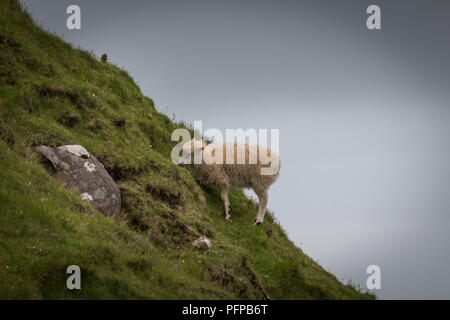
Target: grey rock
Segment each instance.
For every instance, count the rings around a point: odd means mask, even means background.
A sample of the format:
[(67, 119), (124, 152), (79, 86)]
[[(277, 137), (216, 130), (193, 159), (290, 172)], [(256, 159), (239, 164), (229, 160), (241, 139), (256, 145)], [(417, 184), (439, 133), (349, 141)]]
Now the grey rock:
[(42, 146), (37, 147), (34, 149), (50, 162), (55, 171), (55, 177), (69, 188), (78, 192), (83, 200), (88, 201), (99, 211), (108, 216), (116, 216), (120, 211), (121, 204), (120, 191), (116, 184), (101, 163), (83, 147), (79, 145), (65, 145), (57, 148)]

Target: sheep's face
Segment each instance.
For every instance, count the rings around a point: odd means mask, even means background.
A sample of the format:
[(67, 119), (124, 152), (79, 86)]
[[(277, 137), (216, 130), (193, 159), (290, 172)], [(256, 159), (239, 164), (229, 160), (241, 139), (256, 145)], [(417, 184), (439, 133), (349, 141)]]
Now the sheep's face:
[(203, 141), (193, 139), (183, 145), (182, 150), (182, 155), (179, 160), (179, 164), (181, 165), (185, 165), (194, 164), (194, 155), (198, 155), (195, 157), (201, 161), (202, 157), (202, 150), (206, 147), (206, 143)]

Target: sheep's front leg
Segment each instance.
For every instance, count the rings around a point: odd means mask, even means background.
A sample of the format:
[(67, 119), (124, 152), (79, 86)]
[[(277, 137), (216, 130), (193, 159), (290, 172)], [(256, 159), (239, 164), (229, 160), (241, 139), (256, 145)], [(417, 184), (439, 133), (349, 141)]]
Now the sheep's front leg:
[(253, 220), (253, 225), (258, 225), (262, 223), (264, 219), (265, 212), (268, 200), (268, 194), (266, 190), (258, 192), (257, 193), (259, 200), (259, 205), (258, 212), (254, 221)]
[(228, 196), (229, 187), (225, 185), (224, 185), (222, 186), (221, 187), (221, 197), (224, 204), (225, 209), (225, 213), (226, 219), (231, 221), (231, 211), (232, 211)]

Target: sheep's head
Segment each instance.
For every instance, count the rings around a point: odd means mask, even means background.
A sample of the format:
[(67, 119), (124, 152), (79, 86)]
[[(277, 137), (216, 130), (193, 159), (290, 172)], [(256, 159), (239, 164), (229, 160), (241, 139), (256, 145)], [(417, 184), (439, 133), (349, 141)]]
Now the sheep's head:
[(205, 141), (193, 139), (183, 145), (182, 150), (182, 155), (179, 160), (179, 164), (181, 165), (185, 165), (194, 164), (194, 155), (197, 154), (197, 159), (202, 159), (202, 155), (201, 154), (203, 150), (207, 145)]

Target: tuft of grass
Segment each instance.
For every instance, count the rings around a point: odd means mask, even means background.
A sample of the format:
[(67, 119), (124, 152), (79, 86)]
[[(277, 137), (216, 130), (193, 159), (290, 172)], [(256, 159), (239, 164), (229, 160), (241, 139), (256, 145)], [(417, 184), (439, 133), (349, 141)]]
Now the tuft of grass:
[[(217, 187), (199, 186), (186, 169), (174, 165), (169, 158), (175, 142), (170, 141), (171, 132), (178, 127), (193, 129), (183, 122), (175, 122), (156, 110), (152, 100), (144, 96), (127, 72), (109, 63), (103, 63), (91, 53), (75, 48), (36, 26), (17, 0), (5, 0), (0, 2), (0, 259), (0, 299), (265, 299), (374, 299), (373, 295), (363, 292), (341, 282), (306, 255), (289, 240), (273, 213), (268, 213), (266, 221), (257, 229), (250, 224), (258, 208), (239, 190), (231, 190), (230, 197), (233, 207), (233, 223), (224, 220), (222, 203)], [(43, 144), (53, 146), (68, 144), (81, 144), (102, 162), (121, 190), (122, 206), (120, 217), (116, 219), (105, 217), (96, 211), (77, 194), (65, 188), (55, 180), (32, 147)], [(69, 291), (66, 287), (66, 267), (73, 264), (79, 265), (82, 271), (82, 290)], [(209, 236), (213, 245), (210, 250), (197, 250), (190, 242), (201, 235)]]

